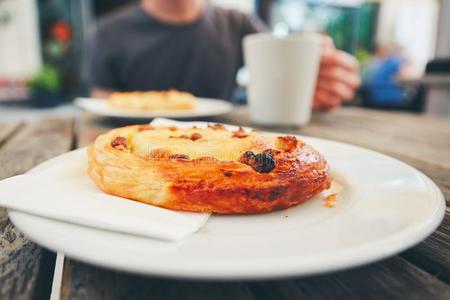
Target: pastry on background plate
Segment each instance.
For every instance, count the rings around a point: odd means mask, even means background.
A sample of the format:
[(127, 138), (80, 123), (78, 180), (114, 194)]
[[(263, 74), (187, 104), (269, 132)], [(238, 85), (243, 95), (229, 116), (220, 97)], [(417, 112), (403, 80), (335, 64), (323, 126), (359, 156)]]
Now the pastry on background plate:
[(321, 154), (294, 136), (281, 136), (267, 135), (252, 131), (247, 131), (241, 128), (234, 131), (227, 130), (223, 125), (217, 124), (202, 128), (182, 128), (171, 126), (133, 125), (112, 130), (98, 137), (88, 149), (88, 174), (102, 191), (110, 194), (170, 209), (199, 212), (210, 212), (222, 214), (247, 214), (268, 212), (287, 208), (301, 203), (313, 197), (330, 186), (331, 181), (328, 164)]
[(128, 110), (147, 111), (190, 110), (194, 109), (196, 104), (196, 97), (189, 93), (175, 90), (169, 90), (167, 91), (130, 92), (115, 92), (110, 95), (107, 100), (109, 106), (116, 109)]

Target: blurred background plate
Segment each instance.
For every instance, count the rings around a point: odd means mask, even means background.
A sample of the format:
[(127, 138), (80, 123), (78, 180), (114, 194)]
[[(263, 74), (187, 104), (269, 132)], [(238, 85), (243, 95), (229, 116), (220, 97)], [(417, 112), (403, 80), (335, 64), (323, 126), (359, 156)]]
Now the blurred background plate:
[(188, 118), (212, 116), (224, 114), (230, 112), (232, 109), (232, 104), (224, 100), (204, 98), (197, 98), (197, 104), (195, 109), (191, 110), (152, 111), (142, 111), (124, 110), (114, 109), (108, 106), (107, 101), (103, 99), (87, 98), (77, 98), (75, 101), (75, 105), (91, 113), (102, 116), (109, 117), (141, 119), (146, 118), (164, 117), (177, 118)]

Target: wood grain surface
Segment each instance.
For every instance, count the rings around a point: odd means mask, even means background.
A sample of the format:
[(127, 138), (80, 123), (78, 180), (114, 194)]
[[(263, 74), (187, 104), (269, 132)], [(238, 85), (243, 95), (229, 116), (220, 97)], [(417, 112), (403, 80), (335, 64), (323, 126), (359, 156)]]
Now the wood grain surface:
[[(62, 287), (62, 299), (214, 299), (390, 299), (446, 299), (450, 297), (449, 280), (450, 261), (449, 248), (449, 218), (447, 213), (446, 219), (435, 233), (424, 242), (400, 255), (382, 262), (346, 271), (307, 278), (256, 282), (212, 282), (177, 280), (137, 276), (92, 266), (66, 258)], [(315, 114), (311, 124), (303, 128), (258, 128), (270, 131), (280, 131), (331, 139), (369, 148), (395, 157), (419, 169), (436, 182), (444, 193), (448, 202), (450, 201), (450, 120), (403, 113), (394, 113), (354, 108), (347, 108), (325, 114)], [(109, 119), (98, 119), (85, 114), (78, 127), (78, 146), (84, 146), (92, 142), (97, 135), (111, 128), (131, 124), (132, 122)], [(238, 125), (251, 126), (246, 108), (239, 108), (229, 114), (218, 118), (208, 118), (207, 121), (228, 123)]]
[(450, 295), (450, 290), (447, 285), (400, 258), (396, 257), (386, 261), (346, 271), (312, 277), (250, 282), (239, 281), (223, 282), (193, 281), (145, 277), (115, 272), (77, 262), (72, 260), (64, 273), (65, 279), (62, 291), (62, 299), (159, 299), (163, 300), (176, 299), (197, 299), (201, 300), (218, 299), (246, 300), (257, 299), (410, 299), (448, 299)]
[[(0, 207), (0, 299), (44, 299), (49, 296), (54, 260), (54, 255), (31, 242), (19, 232), (9, 220), (5, 209)], [(48, 120), (27, 124), (0, 124), (0, 179), (24, 173), (37, 164), (59, 154), (70, 150), (72, 137), (72, 122), (68, 120)]]

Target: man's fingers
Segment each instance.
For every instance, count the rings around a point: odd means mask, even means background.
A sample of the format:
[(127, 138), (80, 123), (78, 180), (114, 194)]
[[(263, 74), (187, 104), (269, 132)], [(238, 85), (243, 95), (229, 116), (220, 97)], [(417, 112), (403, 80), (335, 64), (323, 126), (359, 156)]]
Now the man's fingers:
[(341, 103), (341, 99), (335, 95), (319, 89), (316, 89), (314, 98), (313, 107), (316, 110), (329, 110), (338, 107)]
[(344, 69), (354, 72), (358, 71), (359, 67), (359, 64), (357, 60), (352, 56), (342, 51), (336, 50), (327, 50), (329, 51), (325, 51), (322, 53), (321, 62), (321, 66), (329, 65), (333, 65), (338, 66)]
[[(344, 52), (335, 49), (331, 38), (323, 36), (321, 42), (323, 50), (321, 56), (321, 62), (315, 94), (313, 108), (317, 110), (331, 110), (341, 105), (343, 101), (349, 101), (353, 99), (355, 91), (361, 84), (358, 73), (359, 69), (359, 63), (354, 57)], [(333, 44), (333, 48), (329, 46)]]
[(319, 77), (317, 85), (317, 89), (325, 91), (342, 99), (352, 99), (354, 95), (354, 89), (343, 83), (341, 81), (329, 80)]
[(321, 47), (326, 50), (329, 49), (335, 49), (334, 43), (331, 37), (326, 35), (321, 35), (320, 38)]
[(358, 73), (348, 71), (348, 70), (339, 67), (333, 66), (328, 66), (321, 68), (319, 72), (319, 76), (320, 80), (333, 81), (340, 81), (345, 84), (349, 86), (350, 88), (355, 89), (359, 87), (361, 83), (359, 75), (356, 74)]

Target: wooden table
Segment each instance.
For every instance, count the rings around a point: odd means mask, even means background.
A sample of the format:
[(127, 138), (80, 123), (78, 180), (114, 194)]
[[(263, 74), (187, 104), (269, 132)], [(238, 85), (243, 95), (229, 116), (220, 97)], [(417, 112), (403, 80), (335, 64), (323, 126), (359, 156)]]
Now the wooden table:
[[(61, 284), (60, 294), (52, 294), (63, 299), (261, 299), (345, 299), (352, 298), (371, 299), (375, 298), (410, 299), (450, 299), (450, 218), (448, 208), (445, 220), (429, 238), (415, 247), (396, 256), (373, 264), (345, 271), (305, 278), (295, 278), (249, 282), (238, 281), (230, 282), (210, 282), (143, 277), (104, 269), (66, 258), (63, 263), (62, 281), (54, 281), (55, 287)], [(431, 178), (442, 190), (448, 203), (450, 199), (450, 120), (403, 113), (392, 113), (352, 108), (345, 108), (334, 112), (314, 115), (311, 125), (301, 129), (290, 128), (284, 131), (341, 141), (373, 149), (397, 158), (419, 169)], [(54, 156), (89, 143), (100, 133), (112, 127), (117, 127), (127, 123), (95, 118), (87, 114), (74, 119), (53, 119), (24, 124), (18, 123), (0, 123), (0, 179), (23, 173), (35, 165)], [(55, 254), (40, 247), (25, 238), (9, 221), (5, 210), (0, 208), (0, 299), (45, 299), (49, 297), (52, 285)], [(233, 113), (207, 121), (246, 125), (250, 125), (245, 108), (238, 108)]]

